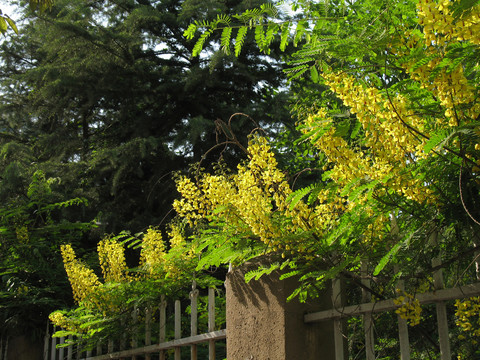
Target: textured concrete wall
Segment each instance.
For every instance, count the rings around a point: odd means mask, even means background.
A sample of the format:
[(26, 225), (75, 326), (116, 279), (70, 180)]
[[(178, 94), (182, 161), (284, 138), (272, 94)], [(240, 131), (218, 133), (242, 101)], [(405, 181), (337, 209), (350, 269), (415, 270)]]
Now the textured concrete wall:
[(43, 360), (43, 343), (39, 342), (34, 342), (30, 340), (24, 336), (17, 336), (15, 337), (11, 337), (8, 342), (8, 348), (7, 353), (6, 360)]
[(254, 269), (257, 265), (247, 264), (228, 273), (226, 284), (227, 308), (227, 360), (311, 360), (315, 359), (327, 360), (334, 359), (334, 353), (333, 326), (332, 322), (326, 322), (314, 324), (307, 324), (303, 323), (303, 317), (306, 312), (317, 311), (331, 308), (331, 293), (326, 293), (322, 300), (314, 303), (300, 304), (298, 300), (286, 301), (296, 286), (296, 280), (292, 278), (280, 281), (278, 271), (268, 276), (264, 275), (257, 281), (253, 280), (246, 284), (243, 275), (250, 269)]

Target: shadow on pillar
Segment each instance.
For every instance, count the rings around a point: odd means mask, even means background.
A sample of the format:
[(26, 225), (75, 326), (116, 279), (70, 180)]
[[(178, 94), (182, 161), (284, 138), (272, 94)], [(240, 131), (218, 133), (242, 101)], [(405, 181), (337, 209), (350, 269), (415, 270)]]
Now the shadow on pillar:
[(5, 360), (43, 360), (43, 343), (40, 341), (34, 341), (30, 340), (27, 336), (20, 335), (20, 336), (11, 337), (8, 342), (7, 354)]
[(259, 265), (250, 263), (234, 269), (228, 273), (226, 282), (227, 350), (227, 360), (335, 360), (335, 352), (333, 325), (332, 321), (310, 324), (304, 324), (304, 313), (324, 310), (332, 308), (331, 291), (325, 290), (325, 294), (314, 301), (307, 303), (301, 303), (296, 299), (287, 302), (287, 298), (297, 286), (298, 282), (294, 277), (279, 281), (280, 272), (274, 272), (269, 275), (264, 275), (258, 280), (253, 280), (246, 284), (244, 278), (245, 273), (258, 267)]

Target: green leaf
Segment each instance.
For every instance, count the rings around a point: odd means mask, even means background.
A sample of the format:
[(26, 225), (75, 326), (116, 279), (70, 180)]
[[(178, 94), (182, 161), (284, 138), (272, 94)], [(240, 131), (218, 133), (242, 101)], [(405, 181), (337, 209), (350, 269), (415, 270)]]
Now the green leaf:
[(225, 14), (218, 14), (217, 17), (216, 21), (212, 22), (212, 23), (210, 26), (212, 30), (218, 28), (219, 24), (223, 24), (228, 27), (229, 27), (231, 20), (230, 16), (229, 16)]
[(433, 134), (430, 138), (425, 144), (424, 147), (424, 151), (427, 153), (431, 151), (436, 148), (441, 147), (446, 144), (453, 134), (455, 134), (455, 129), (441, 129)]
[(262, 266), (257, 269), (249, 271), (245, 274), (245, 280), (248, 284), (252, 279), (258, 280), (264, 275), (268, 275), (272, 273), (274, 271), (280, 268), (280, 264), (273, 264), (268, 267), (264, 267)]
[(189, 40), (193, 39), (196, 31), (197, 29), (197, 24), (193, 23), (191, 23), (185, 31), (184, 30), (183, 36), (187, 38)]
[(72, 331), (60, 330), (58, 331), (56, 331), (52, 336), (52, 337), (59, 338), (64, 337), (68, 337), (70, 335), (76, 335), (78, 334)]
[(248, 29), (246, 26), (242, 26), (244, 27), (239, 28), (235, 41), (235, 56), (239, 56), (244, 43), (245, 39)]
[(434, 54), (424, 57), (423, 57), (413, 65), (411, 67), (409, 71), (412, 72), (414, 72), (419, 68), (429, 63), (431, 60), (436, 58), (437, 57), (438, 57), (437, 53), (434, 53)]
[[(273, 40), (274, 36), (277, 32), (279, 28), (277, 24), (273, 23), (270, 23), (267, 28), (267, 30), (265, 34), (265, 40), (264, 45), (267, 49), (268, 48)], [(268, 54), (270, 51), (270, 49), (268, 49)]]
[(376, 276), (379, 274), (390, 261), (398, 252), (402, 246), (402, 243), (399, 242), (391, 248), (389, 252), (382, 257), (382, 258), (375, 268), (373, 275)]
[(319, 77), (319, 75), (315, 65), (310, 68), (311, 79), (312, 77), (313, 82), (318, 83)]
[(296, 28), (294, 39), (293, 43), (295, 47), (296, 47), (301, 39), (305, 32), (305, 26), (306, 22), (304, 21), (299, 21)]
[(312, 191), (312, 189), (317, 185), (313, 184), (309, 186), (298, 190), (289, 195), (286, 202), (290, 202), (289, 209), (293, 211), (294, 208), (302, 198)]
[(301, 273), (301, 271), (297, 270), (293, 270), (288, 272), (287, 272), (283, 274), (278, 278), (281, 280), (282, 280), (296, 276), (300, 275)]
[(5, 18), (7, 22), (16, 34), (18, 34), (18, 29), (15, 23), (11, 18), (7, 17)]
[(0, 16), (0, 32), (3, 34), (5, 34), (8, 28), (7, 23), (4, 17), (2, 16)]
[(357, 136), (359, 132), (362, 127), (362, 124), (358, 121), (356, 121), (353, 129), (350, 136), (353, 139), (355, 139)]
[(222, 30), (221, 39), (221, 44), (223, 52), (228, 55), (230, 54), (230, 42), (232, 31), (233, 30), (231, 27), (227, 27)]
[(194, 47), (192, 51), (192, 56), (194, 57), (198, 56), (203, 49), (204, 44), (205, 42), (210, 36), (213, 32), (213, 31), (214, 30), (208, 29), (201, 35)]
[(281, 28), (281, 32), (280, 47), (279, 47), (282, 52), (285, 51), (286, 47), (288, 44), (289, 37), (291, 24), (290, 22), (285, 22), (287, 23), (282, 24)]
[(265, 42), (265, 35), (263, 30), (263, 26), (256, 26), (255, 29), (255, 38), (257, 45), (261, 51), (265, 52), (269, 49), (266, 49)]

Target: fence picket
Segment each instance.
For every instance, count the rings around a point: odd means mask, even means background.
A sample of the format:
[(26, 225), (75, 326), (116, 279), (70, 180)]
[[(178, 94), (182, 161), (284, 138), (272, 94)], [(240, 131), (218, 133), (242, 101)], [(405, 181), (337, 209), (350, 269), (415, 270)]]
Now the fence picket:
[(110, 353), (114, 351), (114, 345), (113, 340), (109, 339), (107, 345), (107, 349), (108, 353)]
[[(400, 350), (400, 360), (410, 360), (410, 350), (408, 328), (407, 321), (397, 314), (397, 323), (399, 336)], [(394, 213), (392, 213), (390, 217), (391, 223), (391, 233), (394, 240), (398, 240), (399, 230), (398, 224)], [(400, 279), (397, 283), (397, 291), (403, 295), (405, 289), (404, 280)], [(398, 265), (394, 265), (394, 273), (397, 274), (399, 273), (399, 269)]]
[[(400, 315), (397, 315), (398, 328), (400, 348), (400, 360), (410, 360), (410, 349), (409, 340), (408, 327), (407, 320), (402, 318)], [(404, 280), (398, 280), (397, 285), (397, 289), (399, 293), (403, 293), (405, 289)], [(398, 273), (399, 270), (397, 264), (394, 267), (394, 273)]]
[[(151, 327), (152, 315), (152, 311), (150, 307), (146, 307), (145, 312), (145, 346), (147, 346), (151, 345)], [(151, 356), (150, 354), (146, 354), (145, 356), (145, 360), (151, 360)]]
[[(208, 291), (208, 331), (210, 332), (214, 332), (215, 330), (215, 291), (213, 288), (209, 288)], [(209, 360), (215, 360), (216, 355), (215, 352), (215, 340), (210, 340), (209, 343)]]
[[(59, 360), (63, 360), (64, 358), (64, 352), (65, 348), (64, 347), (60, 347), (59, 350)], [(65, 338), (62, 336), (61, 338), (60, 336), (60, 340), (59, 344), (62, 345), (65, 343)]]
[[(159, 343), (164, 343), (166, 339), (166, 309), (167, 305), (165, 299), (166, 298), (162, 295), (161, 299), (161, 303), (159, 309)], [(165, 351), (161, 349), (159, 356), (159, 360), (165, 360)]]
[[(175, 312), (175, 317), (174, 334), (175, 340), (177, 340), (181, 338), (181, 304), (180, 300), (176, 300), (175, 303), (175, 309), (174, 314)], [(181, 360), (181, 348), (179, 347), (175, 347), (175, 352), (174, 359), (177, 360)]]
[[(127, 333), (123, 333), (120, 338), (119, 347), (120, 350), (125, 350), (127, 345)], [(125, 323), (125, 320), (122, 320), (121, 322), (121, 326), (124, 327)], [(123, 358), (120, 359), (123, 360)]]
[(400, 347), (400, 359), (403, 360), (410, 360), (410, 348), (409, 344), (408, 325), (406, 320), (402, 318), (401, 318), (399, 314), (397, 317)]
[(71, 345), (73, 339), (72, 335), (69, 335), (68, 337), (68, 341), (70, 344), (67, 349), (67, 360), (72, 360), (73, 358), (73, 348), (72, 343)]
[[(191, 336), (196, 336), (198, 329), (198, 298), (199, 292), (196, 288), (196, 283), (194, 280), (192, 286), (192, 291), (190, 292), (191, 308), (191, 332), (190, 330)], [(197, 345), (192, 343), (191, 348), (191, 360), (197, 360)]]
[(53, 328), (51, 342), (51, 354), (50, 359), (52, 360), (56, 360), (56, 348), (57, 338), (53, 336), (56, 331), (56, 327), (54, 326)]
[[(138, 346), (138, 340), (137, 336), (136, 325), (138, 321), (138, 309), (135, 305), (133, 312), (132, 313), (133, 327), (134, 329), (131, 340), (131, 348), (137, 348)], [(132, 360), (136, 360), (136, 356), (132, 356)]]
[[(451, 355), (447, 315), (446, 306), (445, 301), (436, 302), (437, 323), (439, 338), (441, 358), (443, 360), (451, 360)], [(439, 290), (444, 289), (443, 270), (440, 268), (434, 272), (433, 277), (434, 284), (435, 290)], [(435, 229), (432, 233), (430, 240), (433, 246), (438, 245), (438, 233)], [(441, 255), (432, 259), (432, 267), (436, 267), (442, 264)]]
[[(338, 319), (334, 319), (334, 333), (335, 355), (335, 360), (345, 360), (344, 345), (342, 323), (342, 319)], [(332, 299), (333, 307), (338, 310), (342, 308), (343, 304), (342, 305), (341, 290), (341, 279), (334, 279), (332, 282)]]
[[(43, 359), (44, 360), (48, 360), (49, 351), (50, 337), (50, 323), (47, 319), (47, 325), (44, 340)], [(0, 342), (0, 358), (2, 358), (2, 348), (1, 339)]]
[(76, 355), (76, 360), (80, 360), (82, 357), (82, 348), (80, 344), (77, 344), (76, 350), (77, 348)]
[[(364, 324), (365, 342), (366, 360), (375, 360), (374, 340), (373, 323), (372, 313), (367, 313), (363, 315)], [(371, 284), (367, 277), (368, 271), (368, 264), (363, 261), (362, 265), (362, 271), (363, 277), (361, 280), (362, 284), (367, 288), (370, 288)], [(362, 288), (362, 302), (371, 302), (371, 294), (364, 288)]]

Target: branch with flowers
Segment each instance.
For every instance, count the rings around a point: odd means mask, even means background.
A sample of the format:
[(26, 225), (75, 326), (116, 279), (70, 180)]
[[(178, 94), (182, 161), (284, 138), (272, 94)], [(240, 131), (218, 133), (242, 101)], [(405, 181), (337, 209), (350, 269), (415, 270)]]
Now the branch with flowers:
[[(99, 249), (102, 269), (112, 269), (103, 278), (122, 283), (141, 283), (150, 278), (162, 281), (172, 276), (228, 264), (237, 265), (263, 254), (268, 254), (271, 263), (247, 274), (248, 279), (258, 278), (274, 269), (283, 269), (283, 278), (297, 276), (299, 286), (290, 296), (303, 300), (316, 296), (329, 280), (342, 276), (377, 297), (386, 296), (395, 297), (395, 283), (400, 279), (408, 281), (406, 294), (413, 294), (427, 283), (435, 270), (430, 260), (444, 253), (443, 269), (447, 286), (479, 279), (471, 255), (478, 247), (478, 226), (480, 222), (480, 116), (479, 85), (480, 5), (466, 6), (464, 1), (381, 2), (384, 10), (378, 15), (375, 0), (361, 0), (344, 9), (332, 5), (332, 22), (325, 22), (325, 16), (310, 16), (320, 12), (309, 2), (301, 2), (313, 27), (304, 22), (301, 33), (294, 34), (294, 44), (302, 46), (292, 60), (291, 78), (296, 79), (310, 69), (310, 86), (322, 89), (299, 114), (298, 129), (302, 135), (295, 142), (308, 145), (317, 172), (311, 184), (296, 190), (276, 158), (283, 152), (258, 131), (250, 135), (246, 148), (220, 121), (228, 144), (239, 144), (247, 157), (232, 171), (219, 161), (212, 173), (200, 170), (190, 175), (176, 175), (179, 198), (173, 204), (181, 224), (192, 234), (188, 242), (171, 240), (172, 248), (168, 254), (152, 234), (143, 237), (140, 267), (144, 273), (122, 277), (126, 271), (121, 263), (104, 265), (122, 256), (110, 256), (104, 243)], [(108, 309), (103, 293), (84, 289), (105, 288), (82, 269), (86, 274), (81, 279), (90, 283), (74, 288), (77, 300), (93, 304), (98, 309)], [(476, 299), (457, 303), (458, 326), (475, 337), (478, 333), (477, 322), (468, 320), (477, 316)], [(413, 296), (409, 295), (399, 313), (419, 327), (420, 310)], [(259, 39), (265, 20), (263, 9), (250, 25), (240, 28), (241, 34), (254, 27)], [(66, 264), (72, 281), (76, 274), (69, 266), (81, 266), (67, 256)], [(344, 45), (353, 39), (359, 43), (346, 55)], [(442, 234), (437, 245), (428, 240), (434, 231)], [(475, 350), (461, 343), (460, 352), (473, 354)], [(281, 32), (279, 41), (286, 45), (289, 32)], [(172, 270), (181, 259), (185, 259), (186, 268)], [(203, 36), (195, 48), (197, 54), (208, 36)], [(187, 36), (192, 38), (199, 25), (190, 28)], [(357, 33), (349, 40), (339, 41), (351, 32)], [(372, 282), (370, 287), (361, 282), (366, 276)], [(224, 37), (221, 44), (225, 48), (230, 38)], [(271, 44), (263, 42), (260, 49), (265, 50)], [(234, 44), (239, 53), (242, 46), (240, 42)], [(368, 264), (367, 276), (361, 264)], [(207, 33), (217, 30), (218, 22)]]

